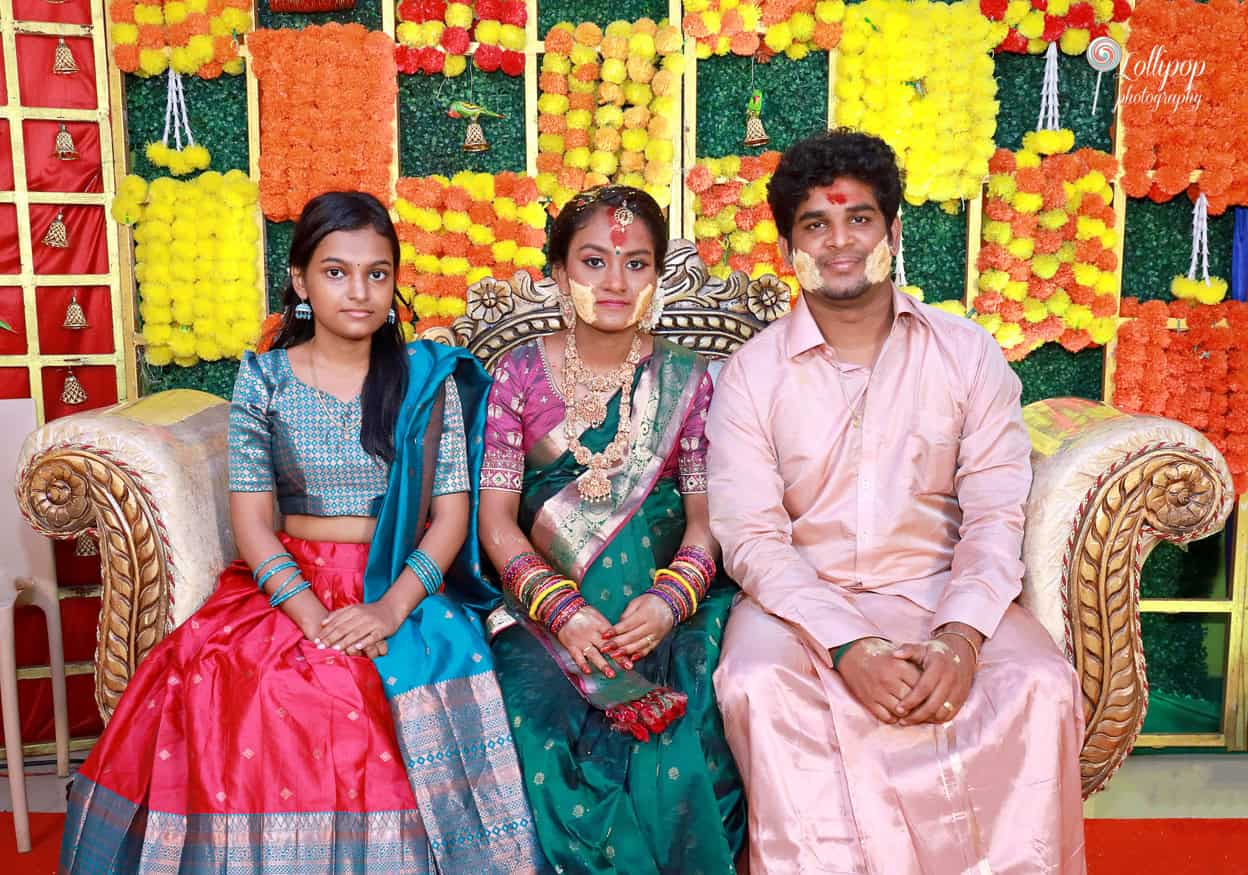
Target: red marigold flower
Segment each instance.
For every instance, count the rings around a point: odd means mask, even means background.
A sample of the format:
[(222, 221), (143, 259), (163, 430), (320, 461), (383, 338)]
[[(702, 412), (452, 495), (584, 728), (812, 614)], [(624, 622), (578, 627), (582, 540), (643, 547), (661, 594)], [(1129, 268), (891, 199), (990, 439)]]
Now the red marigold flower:
[(1067, 28), (1066, 20), (1052, 16), (1045, 16), (1043, 32), (1041, 38), (1046, 41), (1051, 42), (1057, 41)]
[(1086, 2), (1080, 2), (1070, 6), (1066, 19), (1069, 27), (1080, 29), (1090, 29), (1096, 20), (1095, 16), (1095, 12), (1091, 4)]
[(1008, 0), (981, 0), (980, 5), (981, 11), (985, 17), (995, 21), (1003, 19), (1008, 2)]
[(420, 67), (423, 72), (429, 75), (440, 73), (443, 69), (445, 62), (445, 54), (436, 47), (429, 46), (420, 50)]
[(509, 0), (504, 5), (501, 20), (504, 24), (510, 24), (519, 27), (524, 27), (527, 22), (527, 12), (525, 4), (522, 0)]
[(1011, 29), (998, 47), (999, 51), (1020, 54), (1026, 54), (1028, 49), (1028, 39), (1015, 29)]
[(476, 0), (475, 7), (475, 15), (478, 20), (497, 20), (501, 19), (503, 8), (503, 3), (499, 0)]
[(479, 44), (474, 54), (474, 62), (477, 68), (484, 72), (495, 72), (500, 68), (503, 57), (503, 49), (497, 45)]
[(416, 22), (422, 21), (419, 17), (422, 11), (420, 0), (402, 0), (398, 7), (398, 16), (401, 21)]
[(501, 68), (506, 75), (516, 77), (523, 74), (525, 65), (525, 57), (523, 53), (506, 49), (503, 54)]
[(444, 29), (441, 37), (440, 43), (447, 53), (453, 55), (462, 55), (467, 53), (470, 43), (470, 37), (467, 30), (461, 27), (449, 27)]

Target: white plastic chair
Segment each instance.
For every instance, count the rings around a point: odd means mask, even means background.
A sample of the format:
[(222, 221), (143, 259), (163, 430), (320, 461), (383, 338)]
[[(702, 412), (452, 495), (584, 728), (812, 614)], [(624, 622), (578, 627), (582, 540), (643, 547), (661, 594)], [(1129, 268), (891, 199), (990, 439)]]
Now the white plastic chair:
[[(36, 533), (22, 517), (12, 492), (7, 490), (0, 497), (0, 593), (0, 709), (3, 713), (4, 740), (18, 852), (31, 851), (30, 834), (19, 711), (14, 619), (16, 607), (32, 603), (43, 611), (47, 625), (51, 673), (58, 776), (69, 776), (69, 733), (65, 674), (59, 602), (51, 543), (48, 539)], [(34, 404), (30, 399), (0, 400), (0, 421), (10, 425), (0, 431), (0, 470), (14, 470), (22, 440), (35, 426)]]

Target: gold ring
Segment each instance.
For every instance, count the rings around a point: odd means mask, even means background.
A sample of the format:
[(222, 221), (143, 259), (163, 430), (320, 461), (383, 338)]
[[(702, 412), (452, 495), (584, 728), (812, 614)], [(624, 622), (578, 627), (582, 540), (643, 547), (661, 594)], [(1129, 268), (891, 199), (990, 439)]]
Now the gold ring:
[(582, 655), (588, 655), (590, 650), (594, 649), (595, 645), (594, 646), (592, 643), (585, 646), (582, 650)]
[(953, 711), (954, 707), (951, 702), (945, 701), (942, 706), (945, 711)]
[(649, 644), (653, 642), (653, 636), (650, 634), (646, 634), (643, 639), (642, 639), (644, 643)]

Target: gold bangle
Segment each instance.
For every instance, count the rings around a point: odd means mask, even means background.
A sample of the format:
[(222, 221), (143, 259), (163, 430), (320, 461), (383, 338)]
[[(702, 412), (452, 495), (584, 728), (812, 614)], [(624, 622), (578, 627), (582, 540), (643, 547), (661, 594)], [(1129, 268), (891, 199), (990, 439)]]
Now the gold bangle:
[(678, 573), (668, 568), (659, 571), (656, 575), (655, 580), (665, 577), (670, 578), (678, 582), (688, 594), (690, 596), (692, 607), (691, 613), (696, 611), (698, 603), (698, 597), (693, 585)]
[(945, 629), (937, 633), (937, 638), (947, 635), (952, 635), (960, 638), (966, 642), (970, 647), (975, 659), (975, 665), (977, 666), (980, 660), (980, 652), (979, 648), (971, 638), (965, 634), (954, 630)]

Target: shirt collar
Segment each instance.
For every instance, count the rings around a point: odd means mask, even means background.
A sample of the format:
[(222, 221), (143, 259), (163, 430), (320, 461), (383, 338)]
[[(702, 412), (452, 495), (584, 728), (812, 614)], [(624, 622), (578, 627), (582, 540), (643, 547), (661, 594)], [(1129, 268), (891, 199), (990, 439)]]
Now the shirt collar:
[[(824, 338), (808, 307), (804, 293), (799, 293), (798, 300), (788, 318), (787, 333), (787, 353), (789, 358), (795, 358), (801, 354), (826, 344)], [(892, 288), (894, 319), (904, 316), (927, 322), (918, 301), (910, 295), (900, 291), (894, 283)]]

